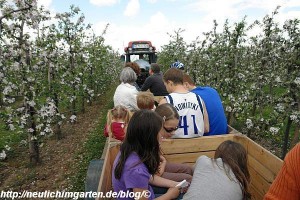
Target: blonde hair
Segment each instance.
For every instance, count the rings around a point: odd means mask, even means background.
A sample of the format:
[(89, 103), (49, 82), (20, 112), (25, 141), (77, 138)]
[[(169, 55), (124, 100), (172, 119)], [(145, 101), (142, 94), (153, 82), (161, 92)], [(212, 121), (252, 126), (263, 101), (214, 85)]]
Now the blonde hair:
[(129, 121), (131, 116), (131, 112), (124, 107), (125, 106), (120, 105), (116, 106), (112, 109), (108, 110), (107, 115), (107, 125), (109, 132), (110, 137), (112, 132), (111, 129), (111, 124), (114, 119), (121, 119), (126, 124), (128, 124)]
[(139, 92), (136, 98), (137, 98), (137, 105), (139, 109), (146, 109), (150, 110), (154, 108), (154, 104), (155, 100), (154, 99), (154, 95), (150, 92)]

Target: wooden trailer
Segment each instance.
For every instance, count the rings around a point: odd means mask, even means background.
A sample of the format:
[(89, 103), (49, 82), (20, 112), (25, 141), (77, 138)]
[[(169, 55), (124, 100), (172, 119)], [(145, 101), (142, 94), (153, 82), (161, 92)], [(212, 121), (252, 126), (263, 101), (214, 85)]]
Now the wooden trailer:
[[(244, 135), (238, 132), (234, 129), (230, 128), (230, 133), (225, 135), (213, 136), (208, 136), (191, 139), (167, 139), (162, 142), (162, 149), (166, 158), (169, 162), (182, 163), (194, 164), (197, 158), (202, 155), (206, 155), (209, 157), (213, 157), (216, 149), (219, 145), (221, 143), (226, 140), (231, 140), (240, 143), (246, 148), (248, 155), (248, 162), (251, 179), (250, 191), (254, 200), (261, 200), (264, 196), (280, 169), (283, 163), (283, 161), (255, 142)], [(108, 140), (105, 148), (108, 149), (102, 153), (104, 160), (97, 191), (104, 194), (112, 190), (111, 173), (112, 175), (112, 167), (115, 157), (119, 151), (120, 143), (115, 140)], [(103, 199), (102, 197), (97, 199)]]

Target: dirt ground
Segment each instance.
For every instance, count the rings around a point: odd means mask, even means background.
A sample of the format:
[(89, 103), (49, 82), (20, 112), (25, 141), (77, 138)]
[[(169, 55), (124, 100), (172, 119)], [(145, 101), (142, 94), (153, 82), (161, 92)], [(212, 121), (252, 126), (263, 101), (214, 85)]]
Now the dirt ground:
[(62, 131), (65, 137), (58, 142), (55, 137), (47, 139), (40, 148), (41, 164), (35, 167), (29, 165), (28, 149), (25, 147), (21, 147), (15, 150), (18, 152), (14, 159), (8, 159), (0, 169), (0, 190), (6, 191), (10, 190), (15, 191), (21, 191), (25, 190), (32, 191), (43, 191), (48, 190), (52, 191), (61, 190), (68, 190), (68, 180), (74, 170), (74, 164), (76, 161), (75, 155), (82, 147), (84, 142), (87, 138), (89, 132), (94, 129), (99, 121), (103, 104), (101, 102), (86, 108), (86, 112), (81, 114), (77, 115), (77, 121), (74, 125), (66, 124), (62, 126)]

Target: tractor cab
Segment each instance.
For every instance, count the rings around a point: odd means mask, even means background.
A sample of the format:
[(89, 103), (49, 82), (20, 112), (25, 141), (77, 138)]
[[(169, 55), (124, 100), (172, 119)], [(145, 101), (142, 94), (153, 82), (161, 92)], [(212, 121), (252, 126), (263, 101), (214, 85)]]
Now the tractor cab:
[(131, 41), (129, 42), (127, 47), (123, 48), (125, 53), (122, 57), (122, 59), (126, 62), (136, 62), (139, 66), (141, 70), (141, 73), (137, 80), (137, 84), (141, 87), (145, 80), (149, 75), (150, 64), (156, 62), (157, 58), (156, 52), (156, 48), (154, 47), (150, 41), (145, 41), (142, 40), (138, 41)]

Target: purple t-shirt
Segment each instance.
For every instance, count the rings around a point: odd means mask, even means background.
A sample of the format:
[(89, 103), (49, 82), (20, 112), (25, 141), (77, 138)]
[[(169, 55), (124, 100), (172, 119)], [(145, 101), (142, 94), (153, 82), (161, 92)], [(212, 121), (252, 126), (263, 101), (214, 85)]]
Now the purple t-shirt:
[[(151, 200), (154, 199), (154, 193), (152, 188), (149, 184), (150, 177), (151, 175), (148, 170), (144, 163), (141, 163), (141, 161), (139, 157), (136, 153), (131, 153), (127, 159), (126, 159), (124, 167), (122, 171), (122, 174), (120, 179), (116, 179), (114, 173), (115, 168), (118, 161), (120, 157), (120, 152), (119, 152), (115, 159), (113, 166), (112, 175), (112, 183), (114, 191), (115, 192), (123, 191), (123, 192), (127, 193), (127, 191), (132, 192), (132, 188), (142, 188), (146, 189), (151, 192), (151, 196), (147, 199)], [(126, 199), (130, 200), (135, 198), (115, 198), (118, 199)]]

